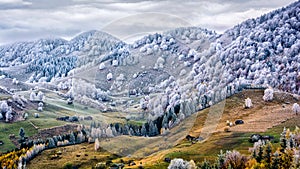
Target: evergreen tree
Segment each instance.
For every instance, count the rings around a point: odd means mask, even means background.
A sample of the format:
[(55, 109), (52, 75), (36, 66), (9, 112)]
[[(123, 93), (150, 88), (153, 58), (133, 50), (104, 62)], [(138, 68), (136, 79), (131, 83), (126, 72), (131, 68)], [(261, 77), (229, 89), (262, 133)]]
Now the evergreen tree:
[(256, 150), (254, 149), (251, 155), (252, 158), (255, 159), (257, 158)]
[(222, 150), (220, 150), (220, 154), (218, 154), (217, 165), (219, 169), (220, 167), (220, 169), (224, 167), (225, 163), (225, 157), (226, 153), (225, 155)]
[(111, 125), (112, 134), (115, 136), (119, 135), (119, 134), (116, 129), (114, 125)]
[(75, 144), (75, 140), (76, 142), (75, 137), (75, 136), (73, 132), (71, 132), (69, 136), (70, 137), (69, 140), (70, 144)]
[(58, 136), (53, 136), (53, 139), (56, 146), (58, 141)]
[(143, 136), (147, 136), (147, 131), (145, 125), (146, 124), (143, 124), (141, 130), (141, 135)]
[(201, 165), (200, 169), (211, 169), (211, 164), (209, 163), (210, 162), (205, 159), (201, 164)]
[(270, 168), (270, 166), (272, 159), (272, 148), (271, 143), (267, 143), (265, 146), (265, 150), (264, 159), (267, 165), (267, 168)]
[(271, 169), (279, 169), (280, 162), (279, 153), (277, 151), (274, 153), (274, 157), (272, 158)]
[(123, 134), (125, 135), (129, 135), (129, 127), (126, 123), (123, 128)]
[(96, 127), (96, 122), (94, 121), (92, 122), (91, 122), (89, 130), (90, 130), (90, 133), (94, 127), (95, 129)]
[(48, 148), (55, 148), (56, 147), (55, 142), (53, 138), (48, 138)]
[(284, 152), (287, 147), (286, 131), (286, 130), (285, 126), (282, 133), (281, 132), (280, 143), (281, 148), (280, 151), (283, 152)]
[(293, 148), (294, 148), (296, 143), (295, 142), (294, 138), (291, 136), (290, 136), (288, 140), (288, 147), (292, 149)]
[(25, 135), (25, 130), (21, 127), (19, 131), (19, 135), (22, 141), (24, 139)]
[(166, 113), (163, 118), (162, 125), (163, 128), (168, 128), (168, 116)]
[(80, 132), (82, 131), (78, 132), (76, 139), (76, 143), (80, 143), (84, 142), (84, 137), (82, 132)]
[(260, 145), (259, 146), (258, 152), (256, 158), (256, 160), (259, 164), (263, 159), (263, 147), (264, 146)]
[(155, 136), (159, 134), (157, 126), (153, 121), (150, 121), (149, 126), (149, 136)]
[(287, 150), (283, 153), (281, 154), (280, 159), (280, 168), (288, 169), (292, 166), (293, 158), (293, 154), (294, 154), (292, 150), (289, 149)]

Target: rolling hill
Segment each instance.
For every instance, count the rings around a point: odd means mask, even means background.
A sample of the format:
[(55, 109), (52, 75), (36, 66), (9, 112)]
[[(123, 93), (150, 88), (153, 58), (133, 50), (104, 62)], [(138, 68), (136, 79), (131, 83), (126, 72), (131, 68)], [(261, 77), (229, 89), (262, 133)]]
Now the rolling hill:
[[(287, 109), (282, 110), (282, 104), (299, 102), (298, 97), (300, 93), (300, 16), (300, 1), (296, 1), (290, 5), (263, 15), (257, 18), (249, 19), (220, 34), (206, 29), (195, 27), (178, 28), (161, 33), (150, 34), (131, 44), (126, 43), (104, 32), (94, 30), (80, 34), (69, 41), (62, 39), (45, 39), (29, 42), (21, 42), (0, 46), (0, 84), (3, 88), (4, 95), (1, 100), (6, 101), (16, 95), (28, 97), (34, 92), (43, 91), (45, 95), (45, 114), (35, 122), (42, 124), (41, 120), (50, 122), (44, 127), (52, 127), (66, 123), (57, 123), (55, 118), (63, 116), (90, 116), (99, 123), (97, 127), (105, 137), (111, 132), (114, 137), (109, 143), (119, 144), (114, 139), (130, 141), (127, 135), (132, 136), (142, 151), (147, 152), (139, 140), (158, 139), (168, 132), (188, 124), (186, 129), (203, 122), (207, 128), (202, 129), (201, 125), (192, 129), (190, 134), (205, 140), (213, 135), (231, 138), (231, 134), (221, 134), (224, 126), (222, 120), (234, 120), (238, 117), (246, 120), (245, 124), (231, 128), (233, 135), (241, 133), (246, 135), (253, 132), (267, 132), (280, 124), (297, 116), (290, 114), (290, 104)], [(269, 88), (276, 93), (288, 92), (284, 98), (277, 98), (271, 103), (261, 102), (262, 93), (243, 92), (243, 89), (263, 89)], [(257, 107), (244, 111), (241, 107), (247, 94), (255, 102)], [(172, 143), (179, 141), (188, 133), (178, 136), (176, 132), (167, 137), (173, 138)], [(201, 112), (206, 115), (199, 121), (187, 121), (195, 118), (196, 112)], [(130, 146), (120, 155), (127, 156), (136, 153)], [(150, 141), (148, 149), (152, 149), (156, 152), (164, 148), (155, 149), (156, 144), (150, 144), (156, 141)], [(32, 115), (37, 112), (32, 106), (26, 110)], [(230, 107), (223, 101), (229, 97)], [(89, 138), (95, 139), (90, 128)], [(85, 121), (81, 123), (88, 126), (91, 121)], [(166, 157), (177, 157), (176, 153), (170, 155)], [(141, 154), (147, 156), (154, 152)], [(210, 143), (204, 142), (200, 147)], [(68, 100), (72, 105), (66, 105)], [(170, 148), (173, 144), (165, 146)]]

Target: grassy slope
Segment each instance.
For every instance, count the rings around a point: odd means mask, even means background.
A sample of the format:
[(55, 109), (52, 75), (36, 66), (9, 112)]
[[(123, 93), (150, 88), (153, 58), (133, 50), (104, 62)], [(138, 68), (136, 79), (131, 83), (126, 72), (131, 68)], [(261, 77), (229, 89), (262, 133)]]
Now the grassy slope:
[(35, 134), (37, 134), (37, 130), (27, 121), (21, 121), (23, 122), (13, 123), (0, 123), (0, 138), (4, 143), (4, 145), (0, 146), (0, 150), (1, 152), (5, 152), (9, 150), (11, 150), (15, 148), (15, 145), (11, 142), (9, 138), (9, 134), (15, 134), (16, 137), (20, 136), (19, 135), (19, 131), (20, 127), (23, 127), (25, 130), (26, 136), (31, 136)]
[[(18, 122), (10, 123), (0, 123), (0, 137), (3, 142), (4, 140), (4, 145), (0, 146), (0, 152), (6, 152), (6, 151), (14, 149), (16, 146), (10, 141), (9, 136), (11, 134), (15, 134), (16, 137), (20, 136), (19, 135), (19, 130), (22, 126), (24, 129), (27, 137), (28, 136), (32, 136), (38, 133), (38, 128), (41, 129), (62, 125), (67, 123), (65, 122), (56, 120), (57, 114), (52, 109), (45, 106), (45, 108), (43, 112), (39, 112), (36, 110), (31, 109), (26, 111), (29, 115), (27, 120)], [(34, 118), (34, 113), (39, 113), (41, 117), (37, 118)], [(37, 130), (34, 126), (38, 127)]]
[[(192, 159), (197, 162), (202, 161), (205, 159), (213, 161), (215, 160), (217, 154), (222, 150), (237, 150), (244, 154), (249, 155), (249, 147), (252, 147), (252, 144), (248, 142), (249, 136), (254, 133), (258, 133), (262, 134), (275, 136), (274, 145), (275, 148), (279, 146), (278, 141), (283, 128), (286, 127), (293, 129), (296, 125), (300, 126), (300, 117), (293, 115), (289, 116), (292, 112), (282, 109), (282, 113), (288, 113), (289, 119), (285, 119), (283, 118), (279, 124), (272, 121), (268, 121), (265, 123), (274, 123), (274, 126), (270, 128), (266, 125), (261, 125), (258, 119), (265, 115), (265, 111), (271, 111), (275, 109), (281, 109), (283, 103), (288, 102), (294, 103), (296, 101), (291, 97), (282, 97), (276, 96), (274, 101), (267, 103), (262, 101), (263, 91), (255, 90), (250, 91), (245, 91), (239, 94), (233, 96), (227, 99), (225, 108), (223, 112), (222, 118), (216, 130), (206, 141), (193, 144), (186, 140), (185, 139), (176, 146), (172, 148), (145, 158), (140, 161), (152, 168), (158, 168), (165, 167), (169, 164), (163, 162), (164, 157), (177, 158), (183, 158), (187, 160)], [(263, 132), (253, 130), (245, 131), (244, 130), (238, 131), (234, 131), (236, 126), (232, 128), (232, 132), (227, 133), (223, 131), (226, 120), (233, 121), (237, 119), (246, 119), (250, 116), (257, 116), (257, 122), (249, 125), (246, 120), (245, 128), (254, 125), (259, 125), (265, 131)], [(195, 123), (189, 134), (196, 136), (199, 136), (202, 128), (205, 117), (200, 112)], [(250, 109), (243, 109), (244, 99), (248, 97), (251, 97), (254, 107)], [(290, 110), (291, 105), (287, 105), (289, 110)]]
[[(42, 129), (49, 128), (66, 124), (68, 122), (60, 121), (56, 120), (57, 117), (66, 116), (75, 116), (73, 115), (82, 116), (92, 116), (94, 121), (105, 122), (110, 123), (115, 122), (119, 122), (124, 123), (126, 114), (118, 112), (113, 112), (108, 114), (102, 113), (97, 109), (91, 108), (86, 109), (85, 106), (81, 105), (75, 102), (74, 105), (68, 105), (65, 100), (64, 100), (54, 92), (47, 91), (43, 91), (46, 96), (43, 112), (38, 112), (36, 109), (37, 105), (32, 104), (25, 110), (29, 115), (27, 120), (19, 122), (12, 123), (8, 123), (0, 122), (0, 138), (5, 144), (0, 146), (0, 153), (16, 148), (16, 146), (11, 142), (9, 138), (9, 134), (15, 134), (18, 138), (20, 126), (25, 129), (26, 136), (30, 136), (34, 135), (38, 133), (38, 129)], [(19, 93), (29, 98), (29, 91), (23, 91)], [(85, 125), (90, 125), (91, 121), (79, 121), (78, 123), (87, 124)], [(0, 95), (0, 100), (6, 99), (10, 96), (4, 95)], [(39, 113), (39, 118), (34, 118), (34, 113)], [(38, 127), (37, 130), (34, 126)]]
[[(185, 122), (176, 127), (171, 130), (169, 135), (150, 138), (131, 137), (127, 136), (121, 136), (107, 140), (102, 140), (100, 144), (102, 148), (111, 153), (121, 155), (123, 160), (127, 161), (131, 159), (135, 160), (136, 164), (142, 163), (147, 168), (165, 168), (168, 164), (162, 161), (165, 157), (176, 158), (183, 158), (187, 160), (193, 159), (196, 163), (205, 159), (213, 161), (221, 150), (230, 150), (234, 149), (249, 155), (248, 149), (253, 145), (247, 141), (249, 136), (254, 133), (269, 134), (275, 136), (275, 142), (278, 140), (283, 127), (288, 127), (292, 129), (295, 125), (300, 125), (300, 117), (293, 115), (289, 112), (291, 104), (287, 105), (286, 109), (282, 109), (282, 104), (288, 101), (292, 103), (295, 101), (292, 97), (285, 97), (284, 99), (276, 97), (274, 101), (266, 103), (262, 101), (263, 91), (246, 91), (228, 98), (220, 121), (215, 131), (211, 134), (209, 138), (203, 141), (193, 144), (183, 138), (188, 134), (195, 136), (200, 136), (205, 120), (210, 109), (206, 109), (195, 114), (186, 119)], [(42, 155), (33, 160), (29, 168), (39, 168), (46, 164), (57, 168), (61, 168), (66, 160), (73, 164), (79, 165), (83, 168), (88, 168), (98, 162), (102, 162), (108, 159), (103, 159), (95, 160), (88, 158), (81, 163), (77, 158), (71, 158), (73, 153), (79, 153), (80, 149), (78, 148), (71, 151), (67, 151), (60, 160), (49, 160), (49, 156), (53, 150), (49, 150), (42, 153)], [(237, 119), (243, 119), (246, 123), (241, 126), (235, 126), (231, 128), (232, 132), (223, 132), (226, 120), (233, 121)], [(259, 121), (269, 112), (279, 116), (278, 112), (286, 113), (283, 117), (279, 117), (280, 123), (272, 120), (268, 121)], [(250, 109), (243, 109), (244, 99), (249, 96), (255, 106)], [(91, 148), (86, 149), (85, 152), (91, 157), (96, 153), (90, 144)], [(253, 118), (257, 121), (249, 123), (250, 118)], [(96, 152), (99, 156), (106, 153), (100, 152)], [(259, 128), (251, 128), (248, 126), (258, 126)], [(121, 159), (114, 159), (115, 163)], [(77, 146), (79, 147), (86, 146), (86, 144)], [(274, 143), (275, 148), (279, 143)], [(272, 124), (271, 127), (267, 124)], [(259, 129), (258, 132), (254, 130)], [(249, 128), (249, 130), (244, 130)]]
[[(101, 149), (97, 151), (94, 150), (94, 144), (89, 144), (85, 143), (83, 144), (57, 148), (55, 149), (45, 150), (47, 151), (42, 152), (42, 155), (40, 155), (35, 158), (27, 164), (27, 168), (32, 169), (42, 169), (40, 168), (55, 169), (62, 168), (68, 163), (81, 168), (90, 168), (95, 165), (99, 162), (103, 162), (105, 163), (106, 161), (116, 159), (117, 157), (109, 152), (108, 152), (103, 149)], [(62, 155), (58, 157), (60, 158), (54, 159), (50, 159), (53, 155), (57, 154), (58, 151), (62, 152)]]

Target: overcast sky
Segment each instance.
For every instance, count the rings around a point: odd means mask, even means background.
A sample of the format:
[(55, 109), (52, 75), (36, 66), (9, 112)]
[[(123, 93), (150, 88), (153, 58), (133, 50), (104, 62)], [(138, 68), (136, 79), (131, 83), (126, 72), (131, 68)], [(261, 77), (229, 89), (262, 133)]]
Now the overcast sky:
[(0, 0), (0, 44), (12, 43), (17, 41), (32, 40), (43, 38), (50, 38), (61, 37), (67, 39), (71, 38), (82, 32), (92, 30), (103, 30), (123, 40), (128, 41), (148, 33), (157, 32), (183, 26), (198, 26), (214, 30), (220, 33), (249, 18), (254, 18), (273, 10), (288, 5), (295, 0), (197, 0), (166, 0), (162, 1), (158, 0), (147, 1), (131, 0), (34, 0)]

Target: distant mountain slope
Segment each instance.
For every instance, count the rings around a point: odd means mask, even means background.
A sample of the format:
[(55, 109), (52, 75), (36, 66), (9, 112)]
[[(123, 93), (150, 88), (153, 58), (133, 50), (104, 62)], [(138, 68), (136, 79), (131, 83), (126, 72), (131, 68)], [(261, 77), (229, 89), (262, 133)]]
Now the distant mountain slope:
[[(290, 5), (254, 19), (250, 19), (228, 30), (212, 44), (209, 49), (200, 54), (200, 60), (193, 64), (192, 71), (189, 73), (190, 77), (186, 79), (186, 84), (192, 84), (189, 90), (197, 89), (196, 97), (193, 102), (197, 105), (201, 104), (200, 108), (206, 107), (219, 101), (227, 97), (240, 90), (241, 87), (247, 85), (270, 86), (295, 93), (300, 94), (300, 58), (299, 51), (300, 41), (298, 37), (300, 37), (299, 27), (300, 21), (299, 13), (300, 9), (300, 0)], [(181, 95), (191, 95), (186, 92), (182, 92)]]
[(300, 0), (288, 6), (274, 11), (255, 19), (250, 19), (225, 32), (220, 39), (222, 43), (223, 48), (219, 55), (221, 61), (231, 67), (233, 73), (236, 79), (246, 79), (255, 84), (267, 84), (280, 89), (300, 94), (300, 43)]
[[(242, 87), (251, 85), (268, 87), (269, 86), (300, 95), (300, 39), (299, 41), (300, 34), (299, 29), (300, 19), (299, 15), (300, 9), (300, 0), (288, 6), (257, 18), (248, 20), (230, 29), (210, 43), (209, 47), (205, 48), (201, 51), (194, 50), (193, 54), (183, 56), (178, 53), (180, 60), (184, 62), (186, 66), (186, 74), (174, 80), (170, 79), (164, 83), (164, 92), (159, 96), (151, 98), (147, 105), (150, 112), (149, 117), (161, 117), (166, 120), (162, 122), (162, 126), (169, 127), (197, 110), (208, 107), (241, 90)], [(180, 112), (175, 110), (176, 106), (180, 107)], [(166, 65), (171, 64), (171, 62), (167, 62)]]
[[(81, 34), (69, 41), (61, 39), (43, 39), (31, 42), (21, 42), (10, 45), (0, 46), (0, 65), (14, 77), (16, 76), (22, 80), (31, 82), (36, 81), (45, 81), (49, 82), (53, 77), (61, 77), (66, 76), (68, 72), (80, 64), (84, 64), (82, 60), (78, 56), (88, 52), (89, 52), (88, 56), (90, 57), (102, 54), (110, 51), (119, 40), (106, 33), (101, 32), (97, 31), (90, 31)], [(24, 69), (24, 63), (26, 66), (24, 74), (25, 79), (17, 76), (15, 72), (9, 70), (12, 69)], [(31, 77), (28, 79), (29, 74)]]
[[(131, 44), (119, 43), (109, 53), (99, 56), (92, 62), (81, 67), (73, 69), (69, 74), (79, 79), (84, 79), (77, 81), (72, 84), (85, 83), (80, 86), (74, 85), (70, 85), (70, 81), (59, 81), (59, 87), (70, 86), (70, 96), (75, 96), (78, 100), (82, 100), (81, 96), (85, 95), (93, 99), (107, 101), (107, 97), (103, 97), (103, 92), (107, 92), (114, 97), (113, 104), (119, 103), (126, 104), (130, 97), (125, 98), (122, 96), (138, 96), (151, 94), (158, 95), (160, 100), (160, 94), (164, 94), (166, 89), (169, 87), (169, 92), (176, 93), (175, 88), (179, 89), (180, 83), (175, 82), (192, 70), (192, 65), (201, 58), (199, 54), (209, 48), (211, 43), (214, 42), (219, 35), (211, 31), (204, 29), (193, 27), (187, 28), (180, 28), (159, 34), (158, 33), (149, 35)], [(156, 111), (160, 114), (164, 111), (165, 107), (161, 107)], [(130, 105), (126, 111), (142, 111), (140, 110), (132, 110)], [(118, 104), (117, 104), (117, 108), (120, 108), (120, 112), (125, 110)], [(131, 105), (136, 104), (134, 101)]]

